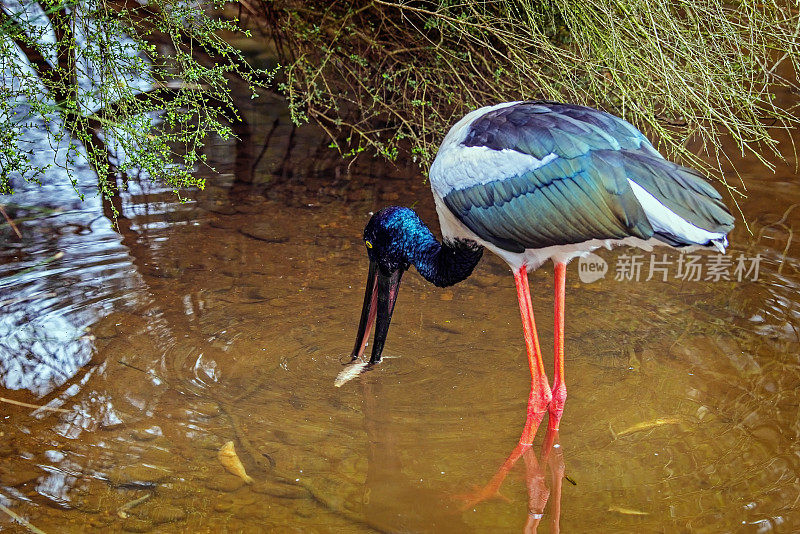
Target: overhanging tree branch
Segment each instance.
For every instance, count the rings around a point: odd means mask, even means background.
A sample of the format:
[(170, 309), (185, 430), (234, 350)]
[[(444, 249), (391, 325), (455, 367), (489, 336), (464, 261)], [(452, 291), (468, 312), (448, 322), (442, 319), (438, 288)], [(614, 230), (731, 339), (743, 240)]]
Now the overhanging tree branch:
[[(162, 0), (151, 0), (145, 5), (125, 0), (86, 0), (71, 6), (64, 0), (42, 0), (41, 4), (27, 4), (22, 15), (2, 4), (0, 28), (10, 39), (0, 41), (0, 61), (12, 68), (14, 83), (0, 101), (0, 126), (3, 142), (10, 142), (12, 147), (0, 150), (0, 192), (7, 193), (11, 190), (10, 176), (29, 178), (41, 169), (31, 160), (31, 153), (13, 149), (13, 143), (21, 143), (23, 128), (37, 115), (46, 122), (57, 114), (70, 138), (82, 141), (87, 158), (98, 174), (99, 192), (108, 199), (117, 193), (117, 178), (138, 175), (159, 179), (174, 188), (203, 187), (204, 181), (193, 172), (196, 166), (205, 164), (204, 141), (211, 132), (225, 138), (236, 135), (249, 136), (249, 125), (245, 124), (232, 101), (230, 82), (234, 78), (244, 81), (252, 91), (271, 81), (271, 73), (250, 68), (241, 54), (218, 36), (219, 31), (235, 30), (235, 24), (212, 16), (212, 8), (222, 8), (222, 3), (206, 6)], [(77, 147), (70, 141), (66, 158), (55, 163), (64, 168), (73, 184)], [(54, 44), (43, 36), (41, 23), (44, 18), (57, 37)], [(20, 50), (34, 74), (17, 59)], [(48, 131), (58, 139), (64, 134)], [(14, 102), (30, 104), (20, 107)]]

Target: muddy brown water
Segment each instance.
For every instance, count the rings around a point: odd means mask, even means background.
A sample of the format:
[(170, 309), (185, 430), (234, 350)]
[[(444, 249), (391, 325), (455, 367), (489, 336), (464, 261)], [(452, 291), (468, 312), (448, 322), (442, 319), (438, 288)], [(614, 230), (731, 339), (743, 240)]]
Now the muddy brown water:
[[(739, 221), (731, 240), (729, 280), (705, 280), (714, 259), (703, 253), (701, 281), (677, 279), (678, 253), (656, 250), (669, 279), (658, 271), (648, 282), (651, 254), (643, 253), (640, 280), (614, 280), (635, 250), (600, 251), (609, 270), (604, 279), (581, 283), (575, 261), (568, 268), (566, 320), (566, 373), (569, 395), (557, 447), (545, 458), (538, 453), (545, 429), (538, 434), (533, 456), (519, 461), (503, 484), (503, 496), (464, 509), (460, 496), (487, 482), (516, 444), (522, 427), (529, 382), (513, 280), (504, 264), (488, 252), (470, 280), (447, 290), (430, 287), (412, 270), (404, 279), (382, 366), (338, 389), (332, 385), (354, 341), (367, 267), (361, 233), (371, 211), (392, 203), (413, 206), (437, 229), (429, 188), (411, 165), (392, 166), (365, 157), (351, 166), (340, 162), (313, 127), (292, 131), (280, 100), (268, 99), (250, 112), (254, 135), (243, 164), (234, 145), (219, 141), (207, 150), (220, 173), (185, 203), (143, 179), (134, 179), (124, 195), (119, 229), (112, 229), (97, 199), (77, 202), (69, 185), (23, 186), (18, 196), (3, 199), (24, 236), (20, 243), (7, 224), (0, 227), (0, 398), (48, 407), (42, 410), (0, 402), (0, 531), (25, 531), (5, 509), (45, 532), (518, 532), (541, 511), (540, 531), (589, 532), (791, 532), (800, 530), (799, 346), (800, 222), (800, 184), (791, 167), (780, 166), (774, 176), (750, 160), (737, 161), (750, 193), (741, 204), (753, 234)], [(552, 265), (531, 274), (534, 310), (549, 371), (552, 365)], [(218, 460), (218, 448), (232, 440), (253, 485), (225, 471)], [(736, 279), (737, 257), (750, 261), (760, 255), (759, 271)], [(233, 179), (257, 157), (269, 137), (249, 184)]]

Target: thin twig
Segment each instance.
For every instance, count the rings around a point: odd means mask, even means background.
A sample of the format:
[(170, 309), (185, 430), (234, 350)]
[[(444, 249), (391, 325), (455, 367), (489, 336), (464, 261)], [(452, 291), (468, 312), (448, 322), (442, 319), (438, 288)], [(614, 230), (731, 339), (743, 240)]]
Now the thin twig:
[(0, 402), (4, 402), (6, 403), (23, 407), (36, 409), (38, 410), (51, 411), (63, 413), (71, 413), (70, 411), (65, 409), (52, 407), (45, 405), (37, 405), (9, 399), (0, 396)]
[(25, 527), (31, 532), (35, 534), (46, 534), (42, 530), (32, 524), (22, 517), (17, 514), (1, 503), (0, 504), (0, 509), (8, 515), (14, 520)]
[(4, 208), (4, 204), (0, 204), (0, 211), (10, 226), (14, 231), (20, 240), (22, 239), (22, 235), (18, 228), (11, 217), (7, 213)]
[(64, 256), (64, 252), (60, 251), (52, 256), (43, 260), (28, 268), (22, 270), (11, 275), (6, 278), (6, 280), (12, 280), (22, 276), (35, 270), (38, 268), (60, 259)]

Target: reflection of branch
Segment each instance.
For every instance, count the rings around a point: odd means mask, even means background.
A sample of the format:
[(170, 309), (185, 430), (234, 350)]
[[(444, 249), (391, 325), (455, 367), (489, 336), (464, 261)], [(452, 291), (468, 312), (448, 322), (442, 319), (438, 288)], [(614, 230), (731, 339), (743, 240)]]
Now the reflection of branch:
[[(111, 121), (105, 117), (113, 117), (115, 121), (124, 116), (125, 111), (134, 102), (141, 104), (135, 108), (137, 114), (164, 109), (164, 101), (180, 98), (184, 93), (205, 91), (203, 85), (189, 84), (178, 82), (168, 82), (152, 89), (134, 94), (109, 104), (95, 112), (90, 118), (101, 123)], [(207, 105), (213, 108), (227, 119), (237, 140), (237, 160), (241, 157), (248, 159), (247, 164), (242, 166), (242, 172), (249, 173), (250, 166), (249, 162), (252, 158), (252, 154), (248, 152), (251, 142), (251, 131), (250, 124), (244, 116), (235, 106), (233, 102), (224, 101), (208, 94), (204, 94), (203, 99)]]
[(252, 164), (252, 171), (254, 171), (261, 159), (264, 155), (269, 147), (272, 136), (279, 125), (280, 117), (276, 117), (270, 130), (266, 136), (261, 151)]
[(294, 141), (297, 127), (293, 122), (292, 127), (287, 144), (286, 153), (285, 151), (284, 157), (280, 165), (280, 175), (283, 180), (286, 180), (289, 176), (289, 171), (291, 155), (292, 151), (294, 147)]
[(76, 12), (74, 6), (71, 13), (66, 13), (66, 4), (62, 4), (59, 8), (54, 11), (51, 19), (50, 24), (54, 31), (56, 38), (56, 53), (57, 63), (62, 72), (67, 73), (68, 81), (68, 86), (76, 93), (78, 82), (77, 83), (76, 48), (72, 44), (75, 40), (71, 21), (74, 17)]
[[(180, 26), (172, 26), (173, 33), (168, 33), (153, 21), (161, 20), (170, 23), (167, 15), (156, 9), (152, 3), (144, 5), (140, 4), (135, 0), (107, 0), (104, 5), (119, 14), (129, 18), (130, 25), (135, 22), (136, 26), (132, 31), (140, 30), (145, 40), (163, 42), (168, 43), (208, 65), (216, 66), (219, 62), (214, 58), (217, 54), (203, 43), (191, 38)], [(237, 74), (241, 72), (251, 72), (250, 68), (243, 58), (229, 55), (225, 57), (236, 69), (230, 72)], [(272, 80), (260, 78), (259, 82), (267, 83)]]
[(759, 242), (767, 229), (773, 229), (776, 227), (780, 227), (787, 231), (788, 235), (787, 241), (782, 253), (781, 259), (776, 273), (781, 274), (783, 267), (786, 262), (786, 258), (793, 239), (793, 229), (785, 224), (784, 224), (791, 212), (800, 205), (800, 203), (794, 203), (788, 207), (780, 219), (773, 223), (763, 226), (759, 231), (754, 242), (755, 243)]
[(272, 31), (271, 21), (273, 22), (274, 17), (270, 17), (268, 2), (257, 2), (253, 0), (239, 0), (238, 5), (243, 8), (249, 13), (251, 21), (255, 23), (260, 33), (264, 36), (269, 36)]
[[(202, 86), (176, 82), (178, 83), (168, 83), (148, 90), (127, 96), (115, 102), (110, 103), (98, 110), (92, 115), (101, 121), (106, 120), (100, 117), (119, 117), (129, 105), (135, 102), (146, 106), (136, 108), (137, 114), (164, 109), (161, 104), (164, 100), (177, 98), (185, 92), (204, 91)], [(210, 104), (221, 108), (227, 117), (231, 119), (231, 114), (235, 113), (228, 104), (207, 96)]]

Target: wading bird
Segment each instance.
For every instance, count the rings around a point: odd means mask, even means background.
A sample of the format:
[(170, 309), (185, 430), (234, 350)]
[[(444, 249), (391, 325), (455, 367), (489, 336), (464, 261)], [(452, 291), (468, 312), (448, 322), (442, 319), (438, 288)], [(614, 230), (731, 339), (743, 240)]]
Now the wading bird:
[[(356, 362), (339, 374), (337, 386), (380, 361), (403, 272), (413, 265), (424, 278), (438, 286), (450, 286), (469, 277), (486, 247), (506, 261), (514, 274), (532, 380), (525, 425), (518, 445), (507, 462), (514, 462), (531, 444), (545, 413), (549, 411), (548, 428), (558, 430), (567, 392), (564, 379), (564, 307), (566, 263), (603, 246), (630, 245), (650, 250), (654, 244), (682, 247), (708, 247), (724, 252), (734, 220), (716, 191), (696, 171), (665, 160), (641, 132), (621, 118), (587, 107), (543, 101), (505, 103), (474, 110), (454, 125), (445, 138), (430, 169), (430, 181), (444, 241), (440, 244), (414, 211), (401, 207), (388, 207), (376, 213), (365, 226), (364, 239), (370, 263), (363, 307), (352, 358)], [(555, 266), (555, 362), (553, 387), (548, 383), (541, 356), (530, 296), (527, 273), (551, 259)], [(360, 362), (373, 324), (375, 331), (370, 362)]]

